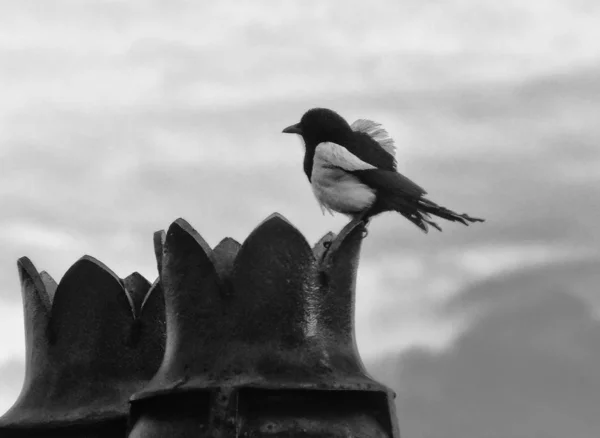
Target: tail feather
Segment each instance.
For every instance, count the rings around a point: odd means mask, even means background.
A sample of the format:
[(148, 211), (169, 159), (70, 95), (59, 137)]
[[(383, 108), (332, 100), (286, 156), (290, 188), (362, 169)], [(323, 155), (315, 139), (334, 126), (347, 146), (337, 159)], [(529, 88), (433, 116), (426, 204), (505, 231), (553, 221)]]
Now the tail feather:
[(375, 203), (367, 213), (367, 217), (373, 216), (386, 211), (396, 211), (427, 233), (431, 226), (441, 231), (441, 227), (430, 218), (434, 216), (453, 222), (459, 222), (466, 226), (473, 222), (484, 222), (484, 219), (472, 217), (465, 213), (460, 214), (439, 205), (425, 198), (426, 191), (409, 179), (397, 172), (378, 169), (367, 169), (352, 172), (361, 182), (377, 192), (377, 198)]
[(435, 227), (438, 231), (442, 231), (442, 228), (438, 224), (431, 220), (429, 214), (416, 211), (410, 214), (402, 211), (397, 211), (410, 221), (420, 228), (423, 232), (427, 234), (429, 230), (429, 226)]
[(432, 214), (441, 218), (451, 221), (459, 222), (467, 226), (471, 223), (478, 222), (485, 222), (484, 219), (472, 217), (465, 213), (460, 214), (439, 205), (425, 198), (419, 198), (419, 209), (429, 214)]
[(412, 199), (404, 197), (400, 197), (395, 199), (391, 206), (395, 210), (417, 226), (427, 234), (430, 226), (440, 231), (443, 229), (430, 217), (435, 216), (453, 222), (459, 222), (466, 226), (470, 223), (479, 222), (484, 222), (484, 219), (472, 217), (465, 213), (460, 214), (441, 206), (425, 198)]

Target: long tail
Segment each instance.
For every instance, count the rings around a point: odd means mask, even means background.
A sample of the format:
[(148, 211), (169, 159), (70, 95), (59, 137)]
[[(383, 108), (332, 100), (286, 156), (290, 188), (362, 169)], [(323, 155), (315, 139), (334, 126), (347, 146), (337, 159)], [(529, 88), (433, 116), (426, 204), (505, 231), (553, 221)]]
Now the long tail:
[(471, 217), (466, 214), (460, 214), (438, 205), (424, 197), (426, 191), (405, 176), (397, 172), (378, 169), (370, 169), (351, 172), (364, 184), (377, 191), (377, 199), (374, 205), (366, 214), (367, 218), (385, 211), (397, 211), (427, 233), (430, 226), (442, 231), (440, 226), (431, 219), (432, 215), (454, 222), (459, 222), (465, 225), (474, 222), (484, 222), (484, 219)]
[(469, 223), (480, 222), (484, 222), (484, 219), (472, 217), (465, 213), (460, 214), (441, 206), (425, 198), (422, 197), (417, 199), (413, 199), (401, 198), (396, 200), (393, 204), (393, 209), (401, 214), (417, 226), (427, 234), (430, 226), (442, 232), (442, 229), (436, 222), (431, 219), (431, 214), (449, 221), (461, 223), (467, 227)]

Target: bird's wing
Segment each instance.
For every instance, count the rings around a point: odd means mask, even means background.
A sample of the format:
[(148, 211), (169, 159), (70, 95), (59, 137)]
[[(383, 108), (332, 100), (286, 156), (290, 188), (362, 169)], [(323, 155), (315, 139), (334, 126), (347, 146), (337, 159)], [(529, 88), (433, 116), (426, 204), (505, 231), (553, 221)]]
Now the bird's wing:
[(367, 119), (359, 119), (351, 124), (351, 129), (356, 132), (362, 132), (368, 135), (380, 145), (385, 150), (395, 158), (396, 150), (394, 140), (389, 135), (387, 131), (383, 128), (381, 124)]
[(387, 132), (381, 128), (374, 122), (363, 120), (359, 120), (353, 124), (353, 137), (343, 144), (350, 152), (360, 158), (361, 160), (381, 169), (392, 170), (396, 170), (396, 160), (394, 155), (393, 140), (387, 136)]
[(397, 195), (402, 195), (415, 198), (420, 198), (427, 193), (424, 189), (403, 175), (395, 171), (391, 171), (376, 169), (362, 169), (351, 172), (363, 183), (379, 192), (388, 192)]
[(336, 168), (349, 172), (371, 169), (376, 169), (377, 167), (363, 160), (346, 148), (336, 143), (330, 142), (323, 142), (318, 144), (315, 150), (313, 169), (317, 167)]

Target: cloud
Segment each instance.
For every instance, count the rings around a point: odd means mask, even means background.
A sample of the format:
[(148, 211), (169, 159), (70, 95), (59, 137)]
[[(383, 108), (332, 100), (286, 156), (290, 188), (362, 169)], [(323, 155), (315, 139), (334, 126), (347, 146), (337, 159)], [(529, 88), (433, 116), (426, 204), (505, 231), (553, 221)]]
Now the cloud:
[(314, 97), (333, 92), (367, 92), (406, 89), (438, 89), (448, 85), (522, 78), (587, 64), (598, 58), (598, 49), (592, 42), (599, 36), (594, 18), (600, 14), (595, 7), (555, 0), (550, 2), (510, 3), (499, 6), (493, 2), (450, 2), (427, 4), (415, 1), (398, 4), (388, 1), (373, 2), (367, 9), (359, 2), (317, 3), (255, 2), (250, 7), (230, 2), (199, 4), (183, 2), (86, 2), (85, 8), (70, 1), (55, 2), (52, 9), (36, 7), (34, 2), (0, 3), (1, 30), (0, 61), (10, 67), (2, 71), (4, 109), (40, 104), (90, 108), (170, 101), (205, 103), (212, 106), (277, 99), (288, 99), (302, 92)]
[(542, 435), (549, 438), (567, 436), (594, 437), (600, 425), (594, 409), (599, 401), (598, 375), (600, 324), (585, 298), (575, 288), (588, 289), (588, 299), (597, 284), (597, 258), (586, 264), (552, 265), (532, 270), (526, 270), (479, 284), (458, 299), (463, 308), (469, 302), (481, 310), (480, 316), (457, 340), (453, 348), (442, 353), (433, 353), (415, 349), (394, 360), (389, 358), (373, 365), (372, 371), (393, 386), (398, 392), (397, 405), (402, 433), (412, 436), (433, 436), (462, 437), (466, 436), (515, 437)]

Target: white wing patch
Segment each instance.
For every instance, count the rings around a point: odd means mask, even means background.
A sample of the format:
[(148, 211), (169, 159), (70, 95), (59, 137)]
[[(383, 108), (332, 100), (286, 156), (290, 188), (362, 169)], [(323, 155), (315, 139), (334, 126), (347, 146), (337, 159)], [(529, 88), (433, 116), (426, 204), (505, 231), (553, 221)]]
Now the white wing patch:
[(394, 140), (389, 135), (387, 131), (379, 123), (365, 119), (359, 119), (350, 125), (353, 131), (365, 133), (378, 142), (380, 146), (384, 149), (391, 155), (395, 157), (396, 151)]
[(335, 167), (347, 171), (352, 171), (374, 169), (377, 167), (363, 161), (349, 151), (344, 147), (332, 142), (322, 142), (316, 148), (314, 158), (314, 162), (316, 166), (325, 167)]
[(321, 207), (322, 211), (331, 213), (334, 211), (352, 216), (370, 207), (375, 201), (376, 195), (373, 189), (360, 182), (360, 180), (349, 172), (359, 170), (375, 169), (375, 167), (361, 160), (343, 147), (334, 143), (326, 142), (318, 145), (315, 151), (311, 180), (312, 189)]

